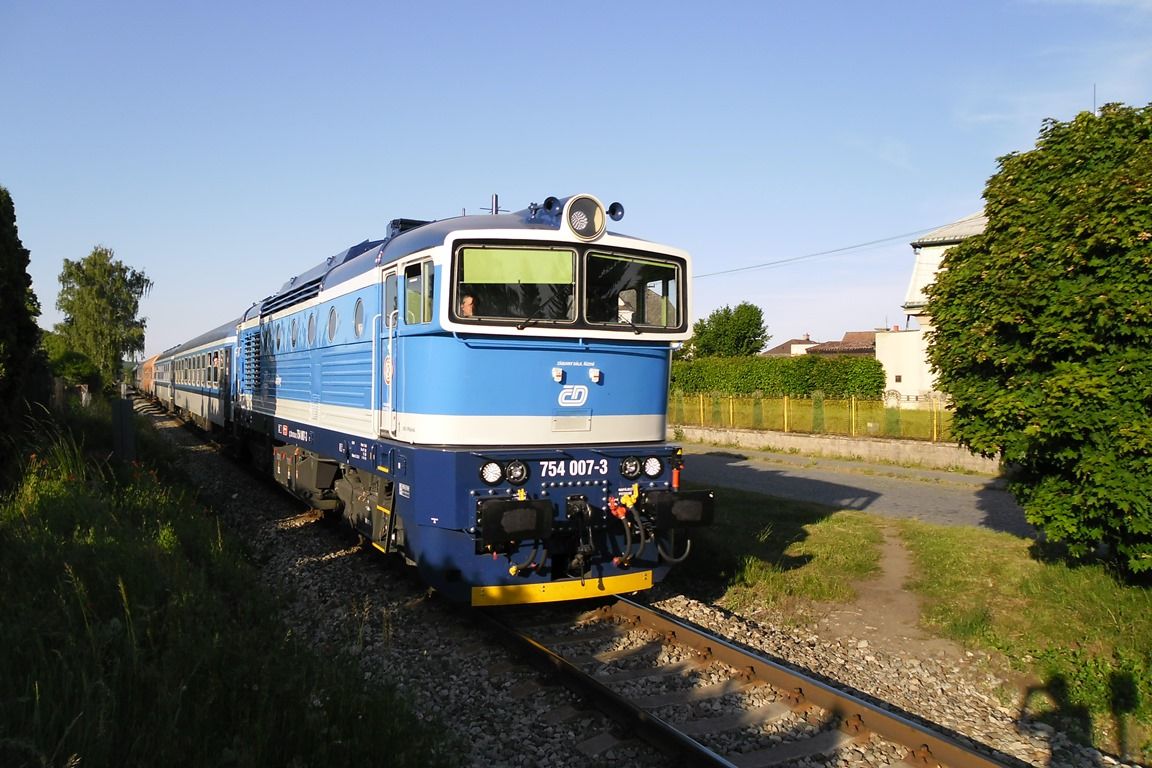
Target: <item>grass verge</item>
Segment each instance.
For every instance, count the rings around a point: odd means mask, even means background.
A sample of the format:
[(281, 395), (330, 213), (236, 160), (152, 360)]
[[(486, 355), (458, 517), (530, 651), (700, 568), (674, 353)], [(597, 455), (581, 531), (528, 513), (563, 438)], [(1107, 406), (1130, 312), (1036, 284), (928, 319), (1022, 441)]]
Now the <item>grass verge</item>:
[(899, 521), (900, 531), (916, 563), (917, 577), (908, 586), (925, 597), (922, 625), (942, 635), (972, 646), (999, 651), (1021, 671), (1032, 675), (1037, 682), (1024, 691), (1024, 712), (1049, 722), (1085, 742), (1147, 762), (1152, 756), (1152, 589), (1122, 582), (1102, 564), (1074, 565), (1041, 557), (1035, 543), (1005, 534), (974, 528), (933, 526), (915, 521)]
[[(442, 730), (421, 722), (392, 691), (366, 684), (353, 662), (317, 657), (294, 641), (277, 618), (276, 598), (261, 590), (237, 543), (186, 493), (159, 477), (151, 466), (114, 467), (106, 462), (107, 413), (94, 407), (66, 430), (44, 421), (37, 444), (26, 455), (21, 481), (0, 500), (0, 697), (0, 766), (135, 765), (298, 766), (387, 762), (391, 765), (449, 765), (451, 745), (444, 743)], [(166, 448), (148, 443), (138, 453), (163, 466)]]
[(1120, 582), (1102, 565), (1073, 565), (1040, 556), (1033, 542), (1007, 534), (970, 527), (932, 525), (910, 520), (896, 520), (727, 489), (718, 489), (716, 524), (694, 534), (692, 556), (671, 574), (669, 583), (687, 593), (753, 617), (765, 608), (806, 623), (814, 603), (853, 601), (853, 584), (879, 572), (884, 525), (895, 525), (912, 556), (916, 575), (906, 587), (922, 596), (922, 626), (930, 632), (975, 648), (1001, 653), (1021, 674), (1036, 681), (1023, 694), (1023, 714), (1047, 721), (1086, 744), (1147, 763), (1152, 757), (1152, 589)]
[[(814, 601), (848, 602), (854, 595), (852, 584), (878, 572), (882, 527), (871, 516), (851, 511), (838, 512), (817, 504), (777, 499), (758, 494), (728, 489), (716, 489), (717, 516), (713, 525), (693, 533), (693, 555), (673, 571), (671, 583), (735, 611), (753, 615), (760, 607), (802, 612), (805, 604)], [(852, 547), (845, 547), (843, 541), (855, 542)]]

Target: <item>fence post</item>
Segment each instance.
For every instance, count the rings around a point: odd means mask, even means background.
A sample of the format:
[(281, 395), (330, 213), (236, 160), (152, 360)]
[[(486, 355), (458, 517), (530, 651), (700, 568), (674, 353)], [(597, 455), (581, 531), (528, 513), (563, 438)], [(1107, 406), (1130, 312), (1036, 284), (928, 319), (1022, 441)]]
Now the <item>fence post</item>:
[(937, 406), (936, 397), (930, 396), (930, 403), (932, 422), (932, 441), (933, 443), (937, 442), (938, 437)]
[(789, 432), (789, 397), (784, 395), (783, 402), (783, 430), (785, 433)]
[(734, 429), (736, 425), (734, 419), (734, 396), (729, 396), (729, 427)]
[(698, 409), (699, 413), (699, 423), (702, 428), (706, 426), (704, 420), (704, 398), (703, 393), (699, 393), (699, 405)]

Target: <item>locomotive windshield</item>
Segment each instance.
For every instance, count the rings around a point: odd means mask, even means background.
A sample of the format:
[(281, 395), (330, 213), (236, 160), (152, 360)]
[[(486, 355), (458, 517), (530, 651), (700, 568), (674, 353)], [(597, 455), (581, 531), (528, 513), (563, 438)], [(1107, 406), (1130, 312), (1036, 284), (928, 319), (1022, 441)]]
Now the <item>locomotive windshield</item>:
[(458, 250), (453, 308), (456, 319), (467, 321), (571, 325), (579, 324), (604, 328), (618, 326), (621, 330), (676, 331), (682, 328), (681, 305), (682, 263), (678, 260), (588, 249), (584, 254), (569, 247), (518, 247), (469, 245)]
[(576, 254), (572, 249), (481, 247), (466, 247), (461, 250), (459, 272), (457, 306), (466, 316), (509, 320), (570, 321), (575, 319), (574, 309)]
[(587, 256), (586, 320), (594, 324), (608, 324), (621, 323), (635, 327), (664, 328), (677, 328), (679, 324), (677, 291), (679, 267), (671, 262), (618, 254), (591, 252)]

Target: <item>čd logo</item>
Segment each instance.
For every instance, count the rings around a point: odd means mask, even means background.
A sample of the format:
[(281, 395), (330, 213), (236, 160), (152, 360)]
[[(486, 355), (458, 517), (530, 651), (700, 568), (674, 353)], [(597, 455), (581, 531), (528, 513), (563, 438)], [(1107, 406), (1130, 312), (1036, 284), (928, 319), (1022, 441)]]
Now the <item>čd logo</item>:
[(579, 407), (586, 403), (588, 396), (588, 388), (584, 385), (566, 385), (561, 389), (558, 399), (559, 405), (565, 407)]

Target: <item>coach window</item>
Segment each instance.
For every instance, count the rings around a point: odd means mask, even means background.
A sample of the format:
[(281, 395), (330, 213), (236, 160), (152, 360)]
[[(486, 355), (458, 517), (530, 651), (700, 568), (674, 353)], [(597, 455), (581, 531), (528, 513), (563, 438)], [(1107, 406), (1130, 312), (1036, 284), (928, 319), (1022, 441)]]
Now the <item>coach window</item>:
[(335, 338), (338, 327), (338, 322), (339, 320), (336, 308), (334, 306), (330, 308), (327, 327), (327, 338), (329, 342), (333, 342)]
[(278, 353), (283, 347), (283, 324), (279, 321), (276, 325), (275, 336), (276, 334), (275, 349)]
[(312, 311), (309, 315), (307, 333), (307, 343), (309, 347), (314, 346), (316, 341), (317, 325), (316, 312)]
[(432, 313), (433, 279), (433, 267), (431, 262), (426, 261), (416, 264), (409, 265), (405, 270), (405, 323), (410, 324), (421, 324), (430, 322)]
[(294, 350), (297, 347), (298, 337), (298, 322), (296, 318), (293, 318), (290, 324), (290, 329), (289, 333), (290, 345)]
[(355, 304), (354, 313), (354, 333), (356, 338), (360, 338), (362, 335), (364, 327), (364, 308), (362, 299), (358, 298)]

